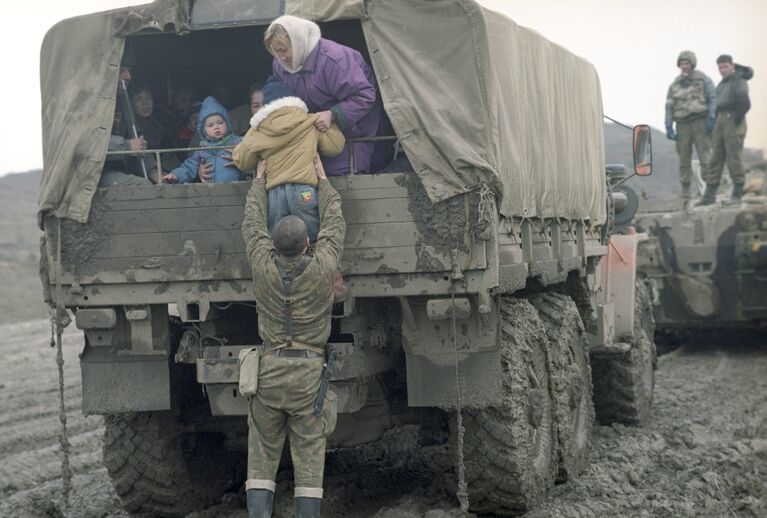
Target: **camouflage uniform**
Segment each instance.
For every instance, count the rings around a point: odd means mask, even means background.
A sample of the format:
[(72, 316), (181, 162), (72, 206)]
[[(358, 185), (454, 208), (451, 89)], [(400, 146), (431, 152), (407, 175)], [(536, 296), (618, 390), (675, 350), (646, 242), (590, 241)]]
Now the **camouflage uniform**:
[[(258, 389), (249, 406), (249, 441), (247, 489), (275, 489), (274, 481), (286, 435), (289, 435), (294, 471), (296, 497), (321, 498), (326, 438), (334, 430), (336, 419), (336, 396), (329, 390), (321, 417), (315, 417), (313, 411), (323, 366), (323, 358), (289, 358), (266, 352), (261, 355), (258, 378)], [(293, 347), (323, 352), (329, 335), (333, 295), (332, 291), (345, 234), (345, 224), (341, 210), (340, 197), (327, 180), (320, 180), (318, 186), (320, 229), (314, 254), (306, 269), (293, 282)], [(282, 284), (274, 259), (276, 253), (267, 229), (267, 197), (264, 180), (255, 180), (248, 195), (242, 229), (248, 257), (253, 273), (253, 282), (259, 317), (259, 333), (268, 348), (286, 343)], [(297, 258), (289, 262), (295, 265)]]
[(713, 187), (719, 185), (724, 166), (726, 164), (733, 184), (742, 186), (745, 181), (745, 173), (742, 158), (743, 145), (747, 130), (745, 114), (750, 106), (747, 81), (754, 74), (750, 68), (737, 65), (735, 71), (730, 75), (722, 79), (716, 88), (716, 124), (713, 135), (713, 151), (708, 175), (705, 179), (707, 184)]
[(706, 121), (709, 117), (712, 121), (715, 116), (715, 88), (712, 80), (703, 73), (694, 69), (697, 63), (695, 54), (689, 51), (683, 51), (678, 58), (678, 62), (682, 60), (688, 60), (693, 68), (692, 72), (688, 75), (681, 74), (673, 81), (668, 90), (666, 104), (665, 118), (666, 128), (671, 127), (672, 123), (676, 121), (676, 149), (679, 159), (680, 180), (686, 193), (692, 180), (692, 169), (691, 164), (693, 144), (700, 160), (703, 177), (707, 175), (710, 156), (710, 138), (706, 130)]

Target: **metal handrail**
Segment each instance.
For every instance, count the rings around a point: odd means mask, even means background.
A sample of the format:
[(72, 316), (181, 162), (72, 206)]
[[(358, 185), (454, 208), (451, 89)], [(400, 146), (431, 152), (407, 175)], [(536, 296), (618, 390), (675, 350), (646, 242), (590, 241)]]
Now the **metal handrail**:
[[(207, 150), (218, 150), (233, 149), (234, 146), (209, 146), (205, 147), (186, 147), (159, 149), (149, 149), (137, 152), (132, 150), (120, 151), (107, 151), (106, 156), (139, 156), (154, 153), (157, 167), (157, 184), (162, 184), (160, 174), (162, 170), (161, 157), (162, 153), (172, 153), (196, 151)], [(395, 159), (399, 151), (399, 138), (395, 135), (390, 136), (357, 137), (348, 139), (349, 147), (349, 155), (350, 175), (356, 174), (356, 165), (354, 151), (354, 144), (367, 142), (396, 141), (393, 158)], [(149, 180), (147, 172), (145, 170), (145, 178)]]
[[(162, 183), (162, 179), (160, 175), (162, 171), (161, 156), (164, 153), (170, 153), (195, 151), (204, 150), (214, 150), (233, 149), (234, 146), (209, 146), (205, 147), (192, 147), (178, 148), (156, 149), (149, 149), (137, 152), (132, 150), (122, 151), (107, 151), (106, 156), (123, 156), (127, 155), (134, 156), (140, 156), (153, 153), (155, 154), (157, 174), (157, 179), (156, 184), (158, 185)], [(147, 172), (145, 170), (145, 178), (149, 180)]]

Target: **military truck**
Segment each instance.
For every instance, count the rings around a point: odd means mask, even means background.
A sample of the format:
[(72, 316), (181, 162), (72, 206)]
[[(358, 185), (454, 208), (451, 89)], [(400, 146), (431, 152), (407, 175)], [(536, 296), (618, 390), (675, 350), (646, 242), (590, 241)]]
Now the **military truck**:
[[(578, 472), (586, 462), (595, 409), (600, 420), (642, 424), (652, 401), (654, 357), (652, 319), (644, 286), (636, 283), (635, 262), (639, 234), (612, 235), (614, 217), (626, 203), (611, 191), (604, 157), (599, 79), (592, 64), (471, 0), (420, 3), (405, 1), (158, 0), (152, 4), (67, 19), (50, 29), (42, 46), (42, 87), (45, 166), (38, 211), (45, 238), (41, 273), (47, 297), (61, 320), (68, 309), (85, 338), (81, 358), (84, 413), (105, 415), (104, 461), (126, 510), (173, 516), (201, 508), (242, 484), (247, 434), (247, 403), (237, 391), (239, 349), (260, 343), (251, 277), (240, 229), (248, 182), (97, 188), (113, 120), (119, 64), (127, 44), (138, 58), (133, 72), (159, 91), (192, 78), (226, 81), (243, 92), (255, 69), (268, 74), (272, 61), (260, 41), (268, 23), (283, 12), (318, 21), (325, 37), (359, 50), (373, 68), (395, 141), (415, 170), (331, 178), (342, 197), (347, 232), (341, 269), (353, 296), (335, 307), (330, 342), (339, 357), (331, 387), (340, 413), (329, 447), (346, 448), (377, 440), (390, 429), (407, 424), (420, 424), (425, 440), (443, 440), (462, 448), (470, 505), (474, 511), (513, 515), (543, 500), (554, 483)], [(640, 175), (652, 172), (648, 126), (634, 128), (635, 169)]]
[(683, 209), (662, 203), (648, 204), (635, 219), (635, 225), (650, 234), (650, 239), (639, 245), (638, 270), (651, 289), (655, 321), (660, 329), (672, 331), (679, 330), (725, 328), (760, 328), (767, 322), (767, 197), (761, 191), (761, 185), (756, 193), (746, 194), (741, 203), (728, 204), (729, 194), (724, 194), (715, 205)]

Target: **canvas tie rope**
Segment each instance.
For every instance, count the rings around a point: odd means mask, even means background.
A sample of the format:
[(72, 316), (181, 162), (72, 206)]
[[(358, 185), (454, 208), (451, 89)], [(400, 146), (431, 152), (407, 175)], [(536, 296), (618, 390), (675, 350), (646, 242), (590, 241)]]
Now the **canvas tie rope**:
[(67, 429), (67, 419), (64, 392), (64, 364), (62, 338), (64, 327), (63, 323), (64, 305), (61, 285), (63, 272), (61, 246), (61, 218), (58, 219), (57, 242), (56, 277), (56, 309), (55, 313), (56, 353), (56, 361), (58, 369), (59, 416), (62, 428), (59, 437), (61, 452), (62, 492), (64, 507), (68, 507), (70, 494), (72, 487), (72, 474), (70, 462), (70, 444)]
[(456, 327), (455, 304), (455, 298), (454, 293), (451, 293), (452, 310), (451, 327), (454, 348), (455, 370), (456, 394), (456, 407), (457, 453), (457, 467), (458, 485), (456, 494), (462, 512), (467, 513), (469, 507), (467, 485), (465, 478), (464, 449), (464, 434), (465, 430), (462, 421), (462, 410), (459, 371)]

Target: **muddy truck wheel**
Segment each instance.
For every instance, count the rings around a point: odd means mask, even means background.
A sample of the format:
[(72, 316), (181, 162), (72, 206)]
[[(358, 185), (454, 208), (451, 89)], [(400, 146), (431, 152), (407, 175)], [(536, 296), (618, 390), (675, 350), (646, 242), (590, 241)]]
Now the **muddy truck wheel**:
[(557, 464), (556, 433), (554, 425), (553, 405), (549, 389), (549, 376), (546, 353), (547, 338), (545, 330), (536, 310), (527, 300), (505, 297), (501, 298), (501, 331), (503, 400), (499, 405), (472, 411), (464, 411), (465, 441), (464, 448), (465, 470), (471, 511), (501, 515), (519, 514), (531, 508), (543, 500), (554, 483)]
[(607, 356), (592, 356), (591, 361), (595, 408), (597, 420), (604, 425), (618, 423), (634, 426), (644, 426), (648, 422), (652, 406), (657, 356), (654, 338), (654, 324), (650, 291), (644, 282), (637, 281), (635, 303), (634, 337), (626, 342), (630, 347), (626, 352)]
[(557, 434), (558, 464), (557, 481), (564, 481), (582, 471), (587, 462), (595, 416), (592, 395), (591, 369), (587, 351), (587, 340), (584, 327), (575, 302), (569, 296), (553, 293), (546, 293), (532, 297), (531, 302), (537, 310), (545, 328), (549, 344), (547, 352)]
[(241, 469), (235, 455), (222, 448), (223, 437), (216, 434), (202, 434), (188, 433), (173, 414), (165, 412), (107, 416), (105, 420), (104, 451), (104, 461), (116, 491), (127, 511), (151, 516), (178, 517), (184, 516), (193, 511), (204, 509), (217, 501), (226, 490), (241, 482)]

